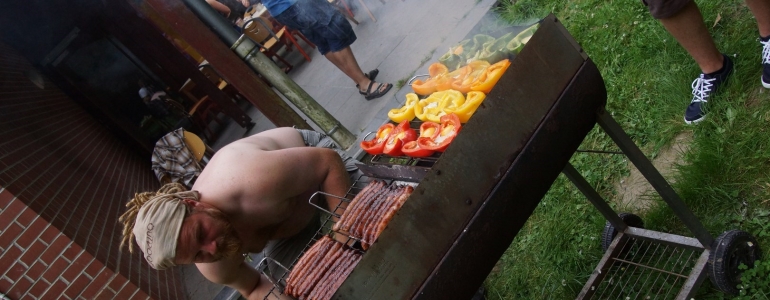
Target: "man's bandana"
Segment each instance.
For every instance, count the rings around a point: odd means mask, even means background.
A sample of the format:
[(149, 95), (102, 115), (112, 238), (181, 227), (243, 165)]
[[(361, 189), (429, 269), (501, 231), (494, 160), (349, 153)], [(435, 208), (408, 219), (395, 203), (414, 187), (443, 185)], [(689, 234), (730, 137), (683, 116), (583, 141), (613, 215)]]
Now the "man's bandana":
[(137, 243), (144, 254), (144, 257), (152, 268), (163, 270), (175, 266), (174, 261), (177, 242), (182, 223), (186, 215), (187, 207), (181, 199), (175, 198), (156, 198), (149, 201), (142, 206), (138, 213), (133, 231)]

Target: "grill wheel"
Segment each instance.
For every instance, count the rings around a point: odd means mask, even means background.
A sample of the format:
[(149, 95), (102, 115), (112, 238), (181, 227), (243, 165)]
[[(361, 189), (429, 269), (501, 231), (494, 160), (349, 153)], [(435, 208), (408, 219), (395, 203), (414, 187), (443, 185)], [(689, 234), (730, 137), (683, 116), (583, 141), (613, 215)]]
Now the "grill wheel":
[[(611, 223), (607, 221), (603, 231), (601, 239), (602, 249), (606, 252), (609, 248), (611, 244), (618, 232)], [(644, 228), (644, 223), (642, 219), (638, 216), (634, 214), (628, 213), (620, 213), (619, 216), (628, 226), (639, 228)], [(627, 251), (630, 247), (632, 243), (628, 243), (624, 248), (623, 252)]]

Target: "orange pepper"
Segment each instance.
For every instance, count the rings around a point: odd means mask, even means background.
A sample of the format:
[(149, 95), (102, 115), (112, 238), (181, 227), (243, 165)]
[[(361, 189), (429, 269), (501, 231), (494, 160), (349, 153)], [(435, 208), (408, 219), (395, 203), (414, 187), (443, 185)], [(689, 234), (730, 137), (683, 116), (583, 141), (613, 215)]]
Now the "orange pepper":
[(448, 68), (444, 65), (438, 62), (437, 62), (430, 65), (428, 69), (430, 78), (425, 81), (423, 81), (420, 79), (415, 80), (411, 85), (414, 92), (421, 95), (429, 95), (436, 91), (437, 81), (438, 80), (448, 73)]
[(418, 79), (413, 82), (411, 86), (413, 90), (416, 94), (425, 95), (429, 95), (434, 92), (436, 91), (436, 84), (435, 80), (428, 80), (424, 82), (422, 80)]
[(465, 77), (461, 79), (452, 82), (452, 89), (457, 90), (464, 94), (466, 94), (471, 91), (471, 87), (486, 70), (490, 65), (487, 61), (481, 60), (475, 60), (470, 62), (467, 66), (469, 70)]
[(500, 78), (505, 72), (511, 63), (507, 58), (492, 65), (487, 68), (485, 73), (481, 75), (477, 81), (471, 86), (471, 91), (480, 91), (486, 94), (488, 94)]
[(431, 77), (436, 77), (440, 75), (441, 74), (447, 73), (449, 72), (447, 67), (441, 63), (437, 62), (432, 64), (431, 64), (428, 69), (429, 73)]
[(436, 91), (442, 91), (452, 89), (452, 85), (456, 80), (461, 80), (467, 76), (472, 70), (470, 66), (466, 65), (466, 66), (459, 68), (456, 70), (449, 73), (444, 76), (437, 79), (436, 87)]

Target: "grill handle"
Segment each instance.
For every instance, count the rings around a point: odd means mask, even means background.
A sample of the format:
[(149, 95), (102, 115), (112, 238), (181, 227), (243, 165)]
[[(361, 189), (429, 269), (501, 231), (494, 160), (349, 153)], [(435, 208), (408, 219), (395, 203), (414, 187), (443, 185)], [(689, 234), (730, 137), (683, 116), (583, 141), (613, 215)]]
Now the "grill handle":
[[(340, 214), (337, 214), (326, 209), (316, 204), (311, 201), (319, 194), (321, 194), (325, 196), (329, 196), (337, 198), (348, 203), (352, 201), (346, 198), (327, 193), (319, 191), (317, 191), (311, 195), (308, 201), (308, 203), (317, 208), (329, 214), (338, 218), (342, 217), (341, 216)], [(336, 207), (335, 210), (336, 212)]]

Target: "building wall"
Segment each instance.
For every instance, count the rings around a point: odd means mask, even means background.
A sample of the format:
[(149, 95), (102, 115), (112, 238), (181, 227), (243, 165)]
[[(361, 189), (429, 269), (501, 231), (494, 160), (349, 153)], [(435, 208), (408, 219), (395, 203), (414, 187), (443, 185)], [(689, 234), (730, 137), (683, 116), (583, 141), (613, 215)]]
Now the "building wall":
[(89, 299), (100, 293), (107, 298), (113, 298), (112, 292), (123, 294), (116, 299), (130, 299), (121, 296), (150, 297), (156, 299), (179, 299), (184, 298), (176, 271), (157, 271), (150, 268), (138, 253), (132, 254), (118, 250), (122, 229), (117, 217), (125, 210), (124, 203), (137, 192), (157, 189), (158, 184), (150, 168), (150, 158), (140, 156), (126, 147), (50, 81), (43, 79), (44, 89), (35, 85), (28, 74), (35, 69), (12, 48), (0, 43), (0, 187), (2, 198), (0, 202), (0, 270), (0, 292), (11, 295), (13, 299), (34, 299), (46, 293), (64, 292), (65, 299)]
[(0, 195), (0, 228), (3, 228), (0, 237), (0, 250), (3, 254), (0, 258), (0, 274), (4, 274), (0, 280), (0, 291), (14, 299), (149, 299), (148, 295), (120, 274), (114, 272), (45, 220), (6, 190), (1, 190)]

